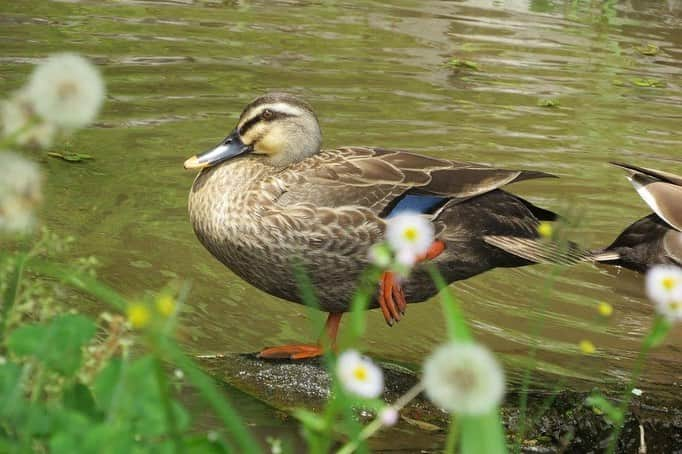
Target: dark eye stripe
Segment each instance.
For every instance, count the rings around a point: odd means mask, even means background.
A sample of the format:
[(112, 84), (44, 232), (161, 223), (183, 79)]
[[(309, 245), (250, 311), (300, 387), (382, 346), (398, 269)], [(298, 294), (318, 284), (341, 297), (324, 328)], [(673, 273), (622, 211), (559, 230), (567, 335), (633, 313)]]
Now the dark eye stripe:
[(241, 127), (238, 132), (240, 136), (244, 136), (254, 125), (262, 121), (269, 122), (278, 119), (293, 116), (292, 114), (270, 110), (271, 116), (266, 119), (263, 117), (263, 113), (250, 119), (244, 123)]

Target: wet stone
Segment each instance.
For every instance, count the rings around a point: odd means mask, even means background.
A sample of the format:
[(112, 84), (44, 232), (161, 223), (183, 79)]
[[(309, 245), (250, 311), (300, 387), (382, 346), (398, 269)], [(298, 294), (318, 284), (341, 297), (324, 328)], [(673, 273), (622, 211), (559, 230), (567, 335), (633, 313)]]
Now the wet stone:
[[(201, 364), (214, 377), (277, 409), (286, 411), (295, 408), (322, 409), (329, 394), (330, 378), (321, 360), (293, 361), (260, 359), (254, 354), (224, 354), (199, 357)], [(600, 453), (608, 446), (613, 427), (605, 418), (583, 403), (590, 393), (563, 391), (556, 396), (550, 406), (528, 431), (522, 443), (524, 452), (537, 453), (571, 452)], [(641, 440), (643, 435), (648, 453), (682, 453), (682, 411), (678, 405), (662, 405), (634, 396), (630, 412), (626, 417), (618, 449), (619, 453), (642, 452)], [(447, 413), (432, 404), (421, 394), (400, 412), (401, 422), (422, 433), (445, 431), (450, 423)], [(384, 401), (393, 402), (418, 382), (418, 375), (411, 369), (394, 363), (378, 361), (385, 378)], [(518, 406), (519, 395), (511, 390), (502, 409), (502, 419), (510, 434), (516, 431), (520, 421)], [(536, 415), (546, 402), (547, 395), (539, 392), (529, 394), (527, 415)], [(367, 419), (373, 415), (359, 411), (358, 418)]]

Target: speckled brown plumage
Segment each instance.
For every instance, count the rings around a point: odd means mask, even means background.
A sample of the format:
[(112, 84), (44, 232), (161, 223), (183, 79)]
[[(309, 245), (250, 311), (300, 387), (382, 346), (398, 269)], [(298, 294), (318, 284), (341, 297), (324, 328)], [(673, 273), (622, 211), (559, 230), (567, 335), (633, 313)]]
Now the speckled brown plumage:
[[(295, 302), (301, 302), (293, 269), (297, 263), (303, 266), (316, 288), (321, 308), (329, 312), (346, 312), (358, 277), (367, 264), (367, 250), (373, 244), (382, 240), (385, 222), (382, 216), (396, 199), (409, 192), (444, 196), (450, 200), (432, 215), (438, 237), (446, 243), (446, 250), (434, 260), (449, 282), (467, 278), (496, 267), (522, 266), (532, 262), (484, 242), (486, 235), (535, 238), (539, 219), (553, 219), (555, 215), (499, 188), (505, 185), (526, 179), (550, 176), (544, 173), (501, 169), (428, 157), (400, 151), (355, 147), (322, 151), (284, 168), (270, 165), (267, 157), (248, 154), (202, 170), (194, 182), (189, 199), (190, 220), (200, 241), (214, 256), (247, 282), (273, 295)], [(437, 292), (424, 271), (418, 268), (403, 285), (408, 302), (423, 301)]]

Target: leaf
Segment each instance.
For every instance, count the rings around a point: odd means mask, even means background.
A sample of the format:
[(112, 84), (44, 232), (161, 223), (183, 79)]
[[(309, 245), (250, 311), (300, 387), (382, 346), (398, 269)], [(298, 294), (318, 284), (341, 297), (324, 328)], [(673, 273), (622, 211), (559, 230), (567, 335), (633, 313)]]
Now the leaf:
[(653, 44), (649, 43), (645, 44), (647, 45), (639, 46), (635, 46), (635, 50), (642, 55), (649, 56), (653, 56), (657, 55), (660, 51), (659, 47)]
[(80, 382), (76, 382), (70, 387), (64, 390), (64, 393), (62, 399), (64, 407), (78, 412), (88, 417), (93, 420), (98, 421), (102, 419), (102, 415), (97, 409), (94, 398), (89, 388)]
[(462, 60), (454, 58), (447, 62), (447, 66), (456, 69), (468, 69), (476, 71), (480, 70), (477, 64), (471, 61), (466, 60)]
[(313, 431), (317, 432), (321, 432), (326, 430), (326, 422), (324, 418), (310, 411), (302, 409), (297, 409), (293, 412), (293, 416), (299, 420), (304, 426)]
[(647, 78), (634, 78), (630, 80), (632, 84), (638, 87), (653, 88), (662, 88), (666, 86), (665, 82), (657, 79)]
[(553, 108), (559, 106), (559, 102), (549, 99), (542, 99), (537, 102), (539, 107)]
[(10, 336), (8, 340), (8, 347), (14, 354), (22, 356), (34, 356), (49, 368), (65, 376), (72, 376), (80, 367), (82, 359), (82, 347), (94, 336), (96, 329), (94, 322), (82, 315), (67, 314), (56, 317), (46, 324), (39, 324), (27, 325), (17, 328)]
[(487, 414), (482, 416), (459, 416), (461, 444), (461, 453), (469, 453), (502, 454), (507, 453), (503, 427), (500, 418), (498, 409), (496, 408)]
[(614, 424), (620, 424), (623, 419), (623, 414), (620, 409), (615, 406), (602, 395), (597, 393), (594, 393), (586, 398), (585, 403), (605, 415), (608, 420)]
[(70, 162), (81, 162), (87, 160), (93, 159), (92, 155), (81, 153), (68, 153), (70, 152), (61, 153), (52, 151), (47, 153), (48, 156), (61, 159)]

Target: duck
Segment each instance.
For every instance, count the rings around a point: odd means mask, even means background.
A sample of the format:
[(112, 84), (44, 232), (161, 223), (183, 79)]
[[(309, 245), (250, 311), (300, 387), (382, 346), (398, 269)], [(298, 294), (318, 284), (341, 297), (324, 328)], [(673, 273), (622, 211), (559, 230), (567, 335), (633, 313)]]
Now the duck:
[(312, 105), (292, 93), (273, 92), (257, 97), (244, 108), (233, 130), (213, 148), (186, 159), (183, 167), (199, 171), (191, 187), (188, 203), (189, 219), (198, 240), (213, 256), (243, 280), (277, 298), (300, 304), (304, 303), (296, 270), (303, 270), (315, 290), (319, 309), (329, 314), (318, 343), (275, 346), (260, 350), (260, 358), (297, 360), (315, 357), (334, 347), (342, 315), (350, 310), (350, 303), (361, 274), (369, 266), (368, 249), (382, 240), (391, 217), (408, 212), (427, 218), (434, 226), (436, 234), (432, 246), (405, 280), (389, 271), (383, 273), (368, 309), (380, 309), (389, 327), (404, 318), (407, 304), (426, 301), (439, 291), (429, 276), (425, 261), (437, 266), (448, 284), (500, 267), (519, 267), (543, 261), (536, 255), (524, 256), (523, 249), (539, 241), (538, 228), (541, 222), (557, 220), (557, 215), (501, 188), (506, 185), (530, 179), (555, 177), (537, 170), (512, 170), (427, 156), (400, 150), (361, 146), (322, 149), (322, 132)]
[(667, 172), (620, 162), (610, 163), (627, 171), (627, 178), (640, 196), (653, 212), (628, 226), (608, 247), (594, 251), (593, 256), (595, 261), (609, 265), (615, 265), (641, 273), (646, 272), (651, 266), (664, 264), (682, 266), (682, 176)]

